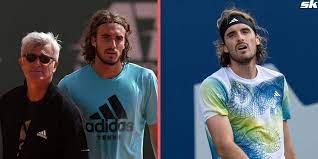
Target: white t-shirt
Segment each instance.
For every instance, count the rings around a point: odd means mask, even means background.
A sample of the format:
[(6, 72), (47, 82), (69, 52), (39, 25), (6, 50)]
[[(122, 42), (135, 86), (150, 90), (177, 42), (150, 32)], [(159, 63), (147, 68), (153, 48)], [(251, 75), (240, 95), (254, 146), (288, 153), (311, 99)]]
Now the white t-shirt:
[[(233, 72), (230, 67), (224, 67), (219, 70), (204, 80), (200, 88), (200, 98), (201, 102), (200, 107), (202, 113), (205, 120), (217, 115), (227, 116), (231, 124), (235, 143), (252, 159), (265, 159), (269, 158), (278, 159), (284, 159), (284, 144), (283, 121), (284, 120), (290, 119), (290, 113), (288, 108), (289, 104), (288, 99), (288, 88), (285, 78), (282, 74), (257, 65), (257, 76), (252, 79), (245, 79), (240, 77)], [(211, 140), (211, 137), (208, 133), (208, 139)]]

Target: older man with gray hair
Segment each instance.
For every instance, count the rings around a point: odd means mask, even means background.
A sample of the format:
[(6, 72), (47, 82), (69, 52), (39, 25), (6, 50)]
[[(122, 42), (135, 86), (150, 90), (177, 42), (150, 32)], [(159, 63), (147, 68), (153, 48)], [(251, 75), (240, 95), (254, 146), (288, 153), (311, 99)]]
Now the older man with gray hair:
[(63, 96), (55, 85), (52, 84), (53, 75), (58, 65), (58, 60), (60, 48), (59, 41), (52, 33), (33, 32), (26, 35), (22, 40), (21, 52), (18, 60), (25, 77), (24, 85), (14, 88), (0, 97), (0, 115), (3, 145), (3, 158), (6, 159), (67, 159), (75, 158), (77, 159), (88, 158), (88, 151), (85, 134), (83, 130), (81, 114), (75, 105)]

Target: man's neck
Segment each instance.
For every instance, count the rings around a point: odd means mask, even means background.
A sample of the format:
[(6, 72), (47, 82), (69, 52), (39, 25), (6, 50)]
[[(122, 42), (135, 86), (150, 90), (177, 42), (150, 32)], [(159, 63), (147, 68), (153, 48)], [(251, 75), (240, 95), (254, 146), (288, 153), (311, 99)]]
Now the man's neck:
[(27, 79), (27, 95), (28, 99), (32, 102), (36, 102), (41, 100), (45, 95), (48, 89), (50, 82), (46, 81), (28, 81)]
[(117, 63), (113, 65), (102, 64), (104, 63), (98, 62), (96, 60), (96, 62), (92, 64), (92, 66), (98, 76), (105, 79), (111, 79), (119, 75), (123, 67), (123, 64), (120, 62)]
[(257, 73), (256, 63), (253, 59), (250, 63), (245, 64), (241, 64), (236, 62), (232, 60), (230, 65), (228, 66), (232, 69), (234, 73), (243, 78), (248, 79), (252, 79), (256, 77), (258, 72)]

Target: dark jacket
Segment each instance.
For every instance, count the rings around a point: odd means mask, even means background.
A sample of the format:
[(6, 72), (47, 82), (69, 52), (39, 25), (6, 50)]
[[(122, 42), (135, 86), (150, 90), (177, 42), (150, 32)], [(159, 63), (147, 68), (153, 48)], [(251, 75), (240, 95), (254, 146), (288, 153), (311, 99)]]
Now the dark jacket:
[[(27, 88), (26, 83), (24, 85), (13, 89), (7, 93), (0, 97), (0, 117), (3, 140), (3, 158), (6, 159), (57, 159), (88, 159), (88, 151), (85, 134), (83, 128), (81, 115), (77, 107), (60, 93), (57, 87), (52, 84), (51, 83), (44, 98), (37, 102), (30, 102), (26, 96)], [(30, 124), (26, 132), (26, 136), (24, 142), (19, 141), (21, 127), (27, 120), (31, 120)]]

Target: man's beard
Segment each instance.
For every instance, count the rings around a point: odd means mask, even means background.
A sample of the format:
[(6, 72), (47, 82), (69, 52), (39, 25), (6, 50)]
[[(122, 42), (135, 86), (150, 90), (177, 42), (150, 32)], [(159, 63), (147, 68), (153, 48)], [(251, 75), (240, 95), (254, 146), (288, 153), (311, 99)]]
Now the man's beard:
[(230, 59), (231, 59), (236, 62), (243, 65), (249, 64), (256, 56), (256, 54), (253, 55), (253, 56), (246, 58), (241, 58), (237, 56), (232, 56), (229, 52)]
[(97, 49), (98, 47), (97, 43), (96, 42), (95, 52), (97, 56), (97, 57), (103, 64), (112, 66), (116, 64), (120, 61), (120, 57), (114, 61), (110, 60), (104, 60), (100, 54)]
[(112, 66), (119, 62), (120, 60), (120, 58), (118, 58), (114, 61), (110, 60), (107, 60), (103, 59), (97, 51), (96, 49), (96, 54), (98, 59), (104, 64), (107, 65), (111, 65)]

